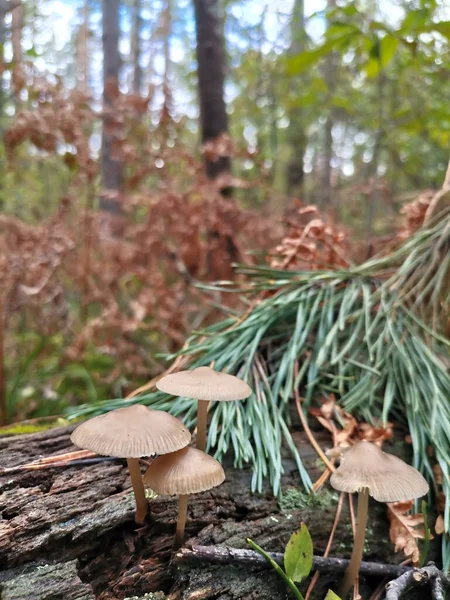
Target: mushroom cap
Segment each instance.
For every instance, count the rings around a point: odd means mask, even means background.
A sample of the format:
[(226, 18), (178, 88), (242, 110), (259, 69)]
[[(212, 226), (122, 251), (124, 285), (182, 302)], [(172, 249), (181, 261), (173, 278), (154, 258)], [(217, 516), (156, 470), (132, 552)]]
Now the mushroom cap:
[(358, 492), (364, 488), (368, 488), (370, 496), (381, 502), (392, 502), (409, 500), (421, 497), (429, 491), (429, 485), (420, 472), (394, 455), (385, 453), (376, 445), (370, 442), (362, 441), (356, 444), (343, 453), (340, 465), (331, 476), (330, 483), (337, 490), (350, 493)]
[(193, 370), (183, 371), (167, 375), (158, 381), (156, 385), (158, 389), (171, 395), (180, 396), (202, 400), (211, 401), (231, 401), (244, 399), (251, 395), (252, 391), (248, 384), (242, 380), (230, 374), (215, 371), (206, 365)]
[(221, 484), (225, 478), (224, 470), (219, 462), (204, 452), (192, 447), (186, 447), (181, 450), (159, 457), (150, 465), (143, 478), (144, 486), (150, 488), (158, 494), (171, 495), (184, 495), (197, 493), (208, 490)]
[(190, 441), (191, 435), (182, 422), (166, 412), (151, 409), (143, 405), (137, 404), (117, 409), (93, 418), (83, 423), (74, 430), (70, 438), (73, 443), (81, 448), (90, 450), (101, 455), (125, 458), (137, 458), (154, 454), (165, 454), (185, 447)]

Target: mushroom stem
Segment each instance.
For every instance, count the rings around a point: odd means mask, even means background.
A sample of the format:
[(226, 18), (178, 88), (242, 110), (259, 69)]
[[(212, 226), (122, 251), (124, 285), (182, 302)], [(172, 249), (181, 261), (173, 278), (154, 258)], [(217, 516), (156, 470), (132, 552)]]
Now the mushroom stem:
[(176, 550), (182, 546), (184, 539), (185, 527), (187, 515), (187, 506), (189, 498), (189, 495), (180, 495), (178, 499), (178, 517), (175, 537), (173, 545), (173, 550)]
[(135, 497), (136, 509), (135, 519), (136, 523), (140, 525), (144, 524), (148, 509), (148, 505), (146, 497), (139, 464), (139, 460), (136, 458), (128, 458), (127, 463), (130, 475), (132, 485)]
[(207, 425), (207, 417), (209, 401), (198, 400), (197, 423), (197, 436), (196, 447), (200, 450), (205, 451), (206, 447)]
[(368, 506), (369, 492), (368, 488), (362, 488), (358, 493), (357, 522), (353, 548), (350, 562), (345, 572), (343, 581), (338, 595), (345, 598), (353, 586), (359, 571), (363, 555), (365, 535), (368, 511)]

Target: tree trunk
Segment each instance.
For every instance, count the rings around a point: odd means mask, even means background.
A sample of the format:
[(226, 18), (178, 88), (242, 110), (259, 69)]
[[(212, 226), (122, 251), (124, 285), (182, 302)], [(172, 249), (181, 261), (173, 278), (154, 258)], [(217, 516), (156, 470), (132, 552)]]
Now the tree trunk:
[(115, 139), (114, 128), (110, 115), (115, 100), (119, 94), (119, 75), (120, 65), (119, 40), (120, 35), (119, 14), (120, 0), (103, 0), (103, 73), (104, 77), (103, 106), (104, 110), (102, 143), (101, 162), (103, 185), (103, 190), (100, 196), (100, 209), (113, 214), (120, 214), (120, 198), (122, 183), (122, 164), (113, 155)]
[(166, 0), (162, 15), (162, 27), (163, 45), (164, 67), (163, 81), (162, 88), (164, 99), (161, 114), (161, 123), (166, 123), (170, 117), (170, 115), (172, 104), (172, 100), (170, 82), (170, 38), (172, 26), (171, 13), (171, 4), (170, 0)]
[[(50, 467), (43, 470), (18, 470), (18, 466), (37, 459), (62, 454), (75, 449), (68, 438), (73, 426), (35, 434), (0, 438), (0, 593), (2, 600), (118, 600), (158, 591), (170, 594), (171, 600), (217, 599), (238, 600), (283, 600), (287, 597), (284, 583), (274, 573), (265, 569), (224, 565), (197, 565), (177, 570), (169, 567), (177, 513), (177, 497), (158, 497), (150, 501), (150, 521), (138, 529), (134, 523), (135, 504), (125, 460), (111, 458), (95, 464), (88, 462), (69, 467)], [(261, 494), (250, 494), (251, 469), (234, 470), (230, 459), (223, 462), (227, 480), (219, 487), (191, 497), (188, 508), (187, 540), (196, 544), (248, 548), (245, 538), (249, 537), (269, 551), (282, 552), (293, 531), (304, 521), (310, 530), (316, 554), (322, 555), (332, 526), (338, 495), (325, 490), (312, 497), (298, 492), (301, 486), (295, 460), (285, 460), (282, 482), (284, 501), (279, 503), (267, 486)], [(393, 547), (388, 539), (384, 505), (375, 502), (371, 512), (371, 532), (368, 536), (365, 560), (393, 563)], [(345, 504), (336, 535), (335, 554), (348, 556), (351, 550), (352, 538), (348, 509)], [(294, 441), (313, 480), (319, 476), (318, 459), (301, 431), (293, 431)], [(336, 574), (323, 574), (312, 598), (323, 600), (328, 585), (336, 580)], [(328, 435), (320, 431), (315, 435), (322, 446), (329, 443)]]
[(22, 52), (22, 47), (21, 43), (22, 39), (22, 32), (24, 24), (24, 7), (20, 0), (16, 0), (16, 4), (12, 11), (11, 34), (12, 49), (13, 53), (14, 68), (18, 67), (21, 65), (23, 57)]
[(139, 95), (141, 93), (142, 79), (141, 52), (141, 33), (142, 29), (141, 0), (134, 0), (133, 7), (133, 13), (132, 17), (133, 21), (131, 39), (131, 56), (133, 71), (132, 89), (134, 93)]
[[(228, 120), (224, 96), (225, 62), (224, 33), (223, 35), (224, 23), (221, 0), (194, 0), (197, 46), (198, 78), (201, 126), (201, 138), (203, 143), (212, 142), (222, 135), (228, 133)], [(219, 152), (218, 160), (205, 157), (206, 174), (209, 178), (214, 179), (224, 172), (229, 172), (231, 168), (231, 158)]]
[[(291, 195), (301, 195), (303, 186), (304, 176), (304, 156), (307, 144), (307, 137), (304, 130), (303, 113), (301, 106), (295, 105), (289, 112), (289, 128), (287, 133), (288, 143), (290, 147), (290, 160), (288, 161), (286, 178), (287, 192)], [(291, 21), (291, 42), (289, 54), (294, 56), (304, 51), (306, 36), (305, 29), (304, 0), (295, 0)], [(295, 99), (298, 94), (298, 88), (302, 83), (302, 77), (298, 77), (291, 80), (291, 96)]]
[[(333, 138), (332, 133), (335, 117), (335, 112), (330, 105), (324, 129), (323, 146), (323, 151), (322, 155), (323, 161), (321, 166), (319, 192), (318, 197), (318, 204), (323, 209), (331, 204), (332, 197), (332, 184), (331, 180), (332, 174), (332, 167), (331, 165), (334, 154), (333, 147)], [(331, 106), (337, 80), (337, 74), (339, 57), (336, 52), (332, 52), (326, 57), (324, 69), (324, 77), (328, 90), (328, 98)], [(328, 11), (336, 6), (336, 0), (327, 0), (327, 5)]]
[(3, 89), (3, 75), (5, 70), (4, 49), (5, 42), (6, 38), (6, 29), (5, 18), (8, 11), (8, 0), (0, 0), (0, 135), (3, 135), (3, 123), (5, 96)]
[(89, 0), (85, 0), (81, 15), (82, 21), (78, 30), (76, 45), (77, 81), (78, 87), (84, 92), (88, 92), (89, 86), (89, 51), (88, 47), (89, 33)]

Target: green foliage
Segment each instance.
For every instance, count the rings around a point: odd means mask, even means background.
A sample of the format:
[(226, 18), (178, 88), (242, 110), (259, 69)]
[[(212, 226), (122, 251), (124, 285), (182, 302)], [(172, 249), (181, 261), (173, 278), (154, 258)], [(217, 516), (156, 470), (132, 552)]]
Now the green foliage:
[(272, 568), (280, 577), (284, 581), (286, 585), (293, 593), (294, 597), (298, 600), (304, 600), (304, 598), (298, 589), (295, 583), (285, 572), (272, 558), (272, 557), (251, 539), (247, 539), (247, 542), (251, 548), (257, 552), (266, 559)]
[(324, 600), (341, 600), (341, 598), (331, 590), (329, 590)]
[(302, 523), (300, 529), (293, 533), (287, 544), (284, 555), (284, 565), (286, 575), (294, 582), (299, 583), (308, 576), (312, 568), (313, 562), (313, 546), (311, 537), (308, 529), (304, 523)]
[[(293, 533), (286, 546), (284, 554), (284, 570), (277, 564), (269, 554), (252, 540), (247, 538), (247, 542), (251, 548), (263, 556), (273, 569), (280, 577), (298, 600), (305, 600), (298, 589), (296, 583), (301, 583), (311, 572), (313, 565), (313, 543), (308, 529), (305, 523), (302, 523), (300, 529)], [(340, 600), (340, 598), (330, 590), (327, 595), (325, 600)]]
[(426, 561), (429, 549), (429, 545), (431, 537), (431, 533), (428, 522), (428, 515), (427, 504), (425, 500), (422, 500), (421, 505), (421, 511), (423, 515), (424, 521), (424, 540), (422, 549), (420, 553), (419, 562), (419, 567), (423, 567), (426, 563)]

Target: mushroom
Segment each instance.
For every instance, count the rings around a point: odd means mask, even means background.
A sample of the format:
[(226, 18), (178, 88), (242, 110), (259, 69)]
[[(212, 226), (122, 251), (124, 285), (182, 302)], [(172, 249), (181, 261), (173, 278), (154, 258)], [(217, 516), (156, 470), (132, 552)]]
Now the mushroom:
[(83, 423), (74, 430), (70, 438), (75, 445), (102, 455), (126, 458), (135, 497), (136, 507), (135, 519), (137, 524), (143, 524), (147, 513), (148, 507), (141, 475), (138, 458), (158, 454), (164, 454), (184, 448), (190, 441), (191, 435), (179, 420), (163, 411), (153, 410), (143, 405), (136, 404), (131, 406), (123, 407), (95, 417)]
[(248, 384), (236, 377), (227, 373), (217, 372), (206, 366), (202, 366), (190, 371), (182, 371), (165, 376), (157, 382), (156, 387), (160, 390), (172, 395), (194, 398), (198, 400), (197, 421), (197, 440), (196, 445), (199, 450), (206, 451), (207, 416), (209, 401), (234, 401), (244, 399), (251, 395), (252, 391)]
[(394, 455), (385, 453), (376, 445), (370, 442), (362, 441), (357, 443), (343, 453), (340, 465), (331, 476), (330, 483), (336, 490), (349, 493), (358, 492), (357, 522), (353, 549), (350, 561), (344, 576), (339, 595), (344, 598), (348, 593), (353, 585), (358, 573), (362, 559), (366, 528), (369, 496), (380, 502), (392, 502), (416, 499), (428, 493), (429, 485), (422, 475), (417, 470)]
[(221, 484), (225, 478), (224, 470), (219, 462), (202, 451), (191, 447), (186, 447), (181, 450), (159, 457), (152, 463), (144, 475), (143, 481), (145, 486), (150, 488), (158, 494), (173, 495), (178, 495), (178, 517), (174, 545), (174, 549), (179, 548), (183, 543), (187, 511), (187, 506), (189, 495), (208, 490)]

